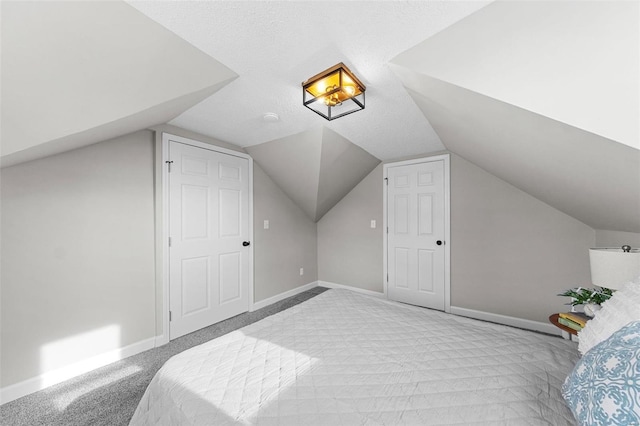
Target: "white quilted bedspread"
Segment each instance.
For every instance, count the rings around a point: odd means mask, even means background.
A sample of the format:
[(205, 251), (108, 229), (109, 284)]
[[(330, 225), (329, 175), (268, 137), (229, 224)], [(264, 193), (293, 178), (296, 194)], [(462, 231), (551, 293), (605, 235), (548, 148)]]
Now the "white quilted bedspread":
[(576, 423), (561, 397), (560, 386), (578, 358), (576, 344), (562, 339), (392, 302), (343, 290), (330, 290), (297, 306), (174, 356), (159, 371), (148, 387), (131, 421), (131, 425), (402, 425), (572, 425)]

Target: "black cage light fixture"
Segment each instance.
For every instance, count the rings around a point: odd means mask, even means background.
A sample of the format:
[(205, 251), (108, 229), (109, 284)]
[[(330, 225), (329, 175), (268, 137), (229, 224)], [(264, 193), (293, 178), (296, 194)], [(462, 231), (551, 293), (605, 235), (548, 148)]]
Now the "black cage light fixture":
[(363, 109), (365, 108), (365, 92), (366, 88), (358, 78), (342, 63), (338, 64), (310, 78), (302, 83), (303, 91), (303, 105), (328, 120), (332, 120)]

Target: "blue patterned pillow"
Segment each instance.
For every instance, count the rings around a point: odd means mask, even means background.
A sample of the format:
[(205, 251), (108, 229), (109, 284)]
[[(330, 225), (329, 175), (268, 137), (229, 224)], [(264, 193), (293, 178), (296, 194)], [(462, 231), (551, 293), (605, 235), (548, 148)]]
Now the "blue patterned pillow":
[(604, 341), (589, 350), (578, 362), (571, 373), (566, 379), (562, 388), (562, 393), (567, 403), (580, 425), (640, 425), (640, 321), (634, 321), (621, 328)]

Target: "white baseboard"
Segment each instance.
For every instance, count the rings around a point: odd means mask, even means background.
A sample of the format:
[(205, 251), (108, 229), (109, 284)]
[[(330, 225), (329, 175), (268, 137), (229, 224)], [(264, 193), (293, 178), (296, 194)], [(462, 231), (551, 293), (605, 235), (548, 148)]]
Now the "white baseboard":
[(285, 299), (289, 297), (294, 296), (301, 293), (311, 289), (318, 286), (318, 281), (313, 282), (309, 283), (285, 292), (279, 294), (255, 303), (251, 306), (249, 311), (252, 312), (270, 305)]
[[(451, 314), (487, 321), (511, 326), (531, 330), (542, 332), (555, 335), (561, 335), (561, 330), (551, 324), (498, 314), (451, 306)], [(345, 289), (372, 296), (386, 299), (386, 295), (382, 293), (346, 285), (323, 281), (318, 281), (318, 286), (337, 289)]]
[(372, 296), (386, 299), (385, 293), (377, 292), (373, 291), (351, 286), (323, 281), (318, 281), (318, 286), (327, 288), (340, 289), (345, 289), (364, 294)]
[(166, 344), (169, 343), (169, 336), (164, 334), (155, 337), (155, 347), (158, 347)]
[(0, 404), (4, 404), (19, 398), (80, 375), (150, 349), (154, 348), (156, 338), (150, 338), (139, 342), (95, 356), (55, 370), (47, 372), (32, 378), (0, 389)]
[(550, 323), (546, 323), (524, 319), (498, 314), (491, 313), (453, 306), (451, 308), (451, 314), (497, 323), (525, 329), (537, 331), (555, 335), (561, 335), (561, 330)]

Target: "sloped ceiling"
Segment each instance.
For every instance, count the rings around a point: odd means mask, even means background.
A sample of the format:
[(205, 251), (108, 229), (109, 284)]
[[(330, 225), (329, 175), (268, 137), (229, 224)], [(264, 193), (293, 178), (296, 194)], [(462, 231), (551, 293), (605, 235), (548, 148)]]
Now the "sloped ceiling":
[(379, 164), (379, 160), (330, 129), (320, 126), (302, 133), (245, 148), (246, 150), (279, 187), (299, 206), (312, 221), (316, 222), (351, 190), (372, 170)]
[[(596, 229), (640, 232), (640, 152), (636, 149), (532, 112), (427, 76), (420, 76), (420, 82), (412, 82), (411, 95), (446, 143), (447, 148), (542, 201)], [(421, 93), (429, 93), (428, 97)]]
[(2, 165), (10, 165), (86, 145), (168, 121), (207, 97), (238, 76), (230, 69), (124, 3), (120, 2), (37, 2), (2, 2), (2, 67), (1, 71), (2, 97)]
[[(638, 2), (586, 2), (582, 1), (488, 2), (483, 1), (255, 2), (218, 1), (202, 2), (122, 2), (2, 2), (2, 166), (34, 159), (166, 122), (247, 148), (265, 170), (315, 221), (350, 189), (351, 182), (375, 162), (448, 149), (596, 229), (640, 232), (639, 50)], [(301, 106), (300, 81), (342, 60), (368, 85), (366, 110), (329, 123)], [(266, 124), (261, 117), (265, 112), (277, 112), (281, 121)]]
[[(386, 64), (392, 57), (483, 7), (488, 1), (234, 1), (166, 2), (130, 1), (131, 5), (208, 54), (224, 63), (240, 75), (236, 81), (170, 122), (177, 126), (246, 147), (305, 132), (314, 127), (325, 126), (382, 160), (431, 152), (444, 149), (438, 137)], [(366, 110), (329, 122), (302, 106), (301, 82), (340, 62), (344, 62), (367, 85)], [(262, 115), (269, 112), (279, 114), (280, 122), (264, 123)]]
[[(227, 1), (193, 2), (160, 2), (130, 1), (131, 5), (208, 54), (228, 65), (240, 75), (236, 81), (174, 119), (171, 124), (236, 144), (244, 148), (273, 180), (315, 223), (382, 160), (443, 150), (443, 146), (430, 124), (386, 64), (393, 56), (443, 29), (486, 5), (487, 1), (427, 2), (366, 1), (362, 2), (241, 2)], [(301, 82), (338, 62), (345, 62), (367, 86), (366, 110), (329, 122), (302, 106)], [(263, 115), (270, 112), (281, 117), (277, 122), (264, 122)]]
[[(182, 1), (150, 2), (45, 2), (3, 3), (2, 86), (9, 89), (3, 95), (2, 164), (6, 166), (67, 150), (165, 122), (243, 147), (249, 147), (257, 162), (315, 222), (362, 179), (381, 160), (438, 151), (444, 148), (432, 127), (386, 64), (391, 57), (483, 7), (489, 1), (427, 2), (331, 2), (292, 2)], [(301, 81), (342, 60), (368, 85), (366, 110), (330, 123), (301, 106)], [(280, 121), (268, 124), (262, 118), (266, 112), (278, 113)]]
[(640, 147), (639, 76), (640, 34), (637, 2), (496, 2), (394, 58), (391, 66), (438, 134), (445, 147), (545, 202), (596, 229), (640, 232)]

